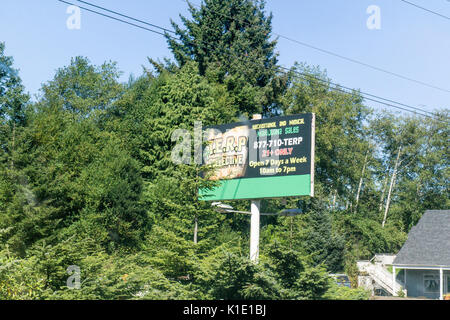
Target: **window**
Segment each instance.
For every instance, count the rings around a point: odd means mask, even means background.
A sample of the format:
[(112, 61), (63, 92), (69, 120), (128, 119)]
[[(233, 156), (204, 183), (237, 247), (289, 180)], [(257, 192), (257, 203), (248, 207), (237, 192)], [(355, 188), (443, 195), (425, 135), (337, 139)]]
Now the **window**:
[(450, 293), (450, 275), (447, 275), (447, 291), (445, 292)]
[(439, 275), (435, 275), (428, 274), (424, 275), (424, 292), (427, 293), (435, 293), (439, 292)]

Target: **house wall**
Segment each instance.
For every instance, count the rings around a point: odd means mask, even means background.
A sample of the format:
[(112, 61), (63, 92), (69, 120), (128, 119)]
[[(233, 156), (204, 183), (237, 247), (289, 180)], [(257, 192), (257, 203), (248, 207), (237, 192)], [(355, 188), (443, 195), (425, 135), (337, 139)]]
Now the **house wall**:
[[(439, 285), (436, 292), (425, 292), (424, 279), (424, 275), (432, 275), (437, 276), (438, 286), (439, 284), (439, 270), (421, 270), (405, 269), (406, 275), (406, 285), (407, 293), (408, 297), (424, 297), (432, 299), (439, 299), (440, 296)], [(450, 271), (444, 270), (444, 294), (446, 294), (448, 290), (448, 284), (446, 278), (450, 275)], [(399, 280), (403, 281), (403, 276), (399, 276)]]

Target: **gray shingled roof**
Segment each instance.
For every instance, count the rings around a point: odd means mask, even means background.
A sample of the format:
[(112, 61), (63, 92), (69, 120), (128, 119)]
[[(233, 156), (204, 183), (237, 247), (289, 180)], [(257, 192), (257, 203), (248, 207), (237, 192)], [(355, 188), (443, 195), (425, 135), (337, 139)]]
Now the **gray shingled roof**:
[(408, 238), (394, 260), (393, 265), (435, 266), (450, 267), (450, 210), (427, 210), (417, 225), (412, 228), (408, 235)]

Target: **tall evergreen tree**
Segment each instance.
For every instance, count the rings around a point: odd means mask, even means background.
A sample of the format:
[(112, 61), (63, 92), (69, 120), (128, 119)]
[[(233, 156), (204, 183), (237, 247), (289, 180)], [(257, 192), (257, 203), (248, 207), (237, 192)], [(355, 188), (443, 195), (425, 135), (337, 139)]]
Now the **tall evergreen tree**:
[(33, 106), (26, 128), (16, 144), (22, 148), (17, 165), (19, 185), (5, 208), (6, 214), (0, 216), (0, 228), (13, 226), (12, 230), (5, 235), (6, 241), (17, 253), (25, 254), (25, 249), (43, 241), (52, 244), (64, 238), (60, 231), (70, 227), (74, 235), (87, 234), (109, 248), (117, 243), (122, 244), (130, 244), (137, 239), (144, 228), (145, 212), (139, 204), (142, 186), (138, 163), (123, 149), (114, 133), (105, 131), (101, 127), (103, 112), (121, 92), (122, 87), (117, 81), (117, 71), (113, 64), (105, 64), (100, 67), (92, 66), (86, 58), (75, 58), (69, 66), (58, 70), (54, 79), (43, 86), (43, 97)]
[(250, 114), (256, 112), (269, 112), (272, 105), (284, 87), (282, 79), (276, 76), (277, 55), (275, 52), (276, 40), (271, 40), (272, 26), (272, 15), (265, 15), (265, 1), (255, 0), (205, 0), (198, 9), (189, 3), (189, 9), (192, 19), (181, 16), (185, 30), (172, 21), (178, 38), (167, 35), (168, 43), (180, 67), (192, 59), (198, 63), (200, 74), (210, 76), (222, 83), (226, 83), (229, 91), (235, 96), (241, 114)]
[(13, 58), (5, 55), (5, 44), (0, 41), (0, 125), (4, 125), (9, 124), (12, 128), (12, 124), (23, 125), (25, 120), (25, 105), (29, 98), (27, 94), (25, 94), (23, 86), (17, 70), (13, 68)]
[(13, 68), (13, 58), (5, 55), (5, 44), (0, 41), (0, 162), (5, 161), (9, 162), (11, 169), (13, 168), (14, 160), (12, 157), (15, 149), (17, 132), (18, 128), (25, 124), (25, 107), (30, 97), (25, 92), (17, 70)]
[[(197, 63), (190, 62), (172, 74), (164, 71), (157, 79), (141, 77), (116, 104), (112, 111), (108, 126), (109, 130), (119, 132), (126, 147), (141, 164), (143, 177), (146, 185), (144, 193), (149, 215), (157, 219), (172, 218), (173, 228), (178, 230), (178, 234), (200, 242), (213, 226), (217, 226), (217, 216), (207, 203), (198, 201), (197, 196), (198, 188), (210, 182), (200, 178), (198, 165), (191, 161), (192, 165), (176, 164), (172, 161), (172, 153), (177, 143), (172, 137), (176, 129), (184, 129), (192, 143), (191, 135), (196, 121), (202, 121), (203, 127), (219, 122), (231, 122), (235, 113), (232, 102), (223, 85), (212, 82), (197, 74)], [(192, 160), (192, 144), (188, 143), (189, 147), (187, 159)]]
[[(27, 197), (30, 199), (29, 195), (23, 193), (17, 159), (21, 148), (18, 142), (19, 138), (22, 134), (26, 121), (26, 108), (29, 98), (25, 92), (17, 70), (13, 66), (13, 58), (5, 55), (5, 44), (0, 42), (0, 229), (5, 228), (0, 234), (0, 239), (9, 235), (15, 227), (7, 214), (13, 207), (21, 207), (22, 202), (26, 201)], [(0, 250), (3, 244), (0, 241)]]

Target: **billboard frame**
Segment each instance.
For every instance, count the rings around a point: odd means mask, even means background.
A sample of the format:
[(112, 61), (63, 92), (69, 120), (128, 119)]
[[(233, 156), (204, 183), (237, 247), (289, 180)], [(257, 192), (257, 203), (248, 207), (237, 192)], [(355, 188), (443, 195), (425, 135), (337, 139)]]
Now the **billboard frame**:
[[(316, 118), (315, 113), (304, 113), (284, 116), (285, 117), (291, 117), (308, 115), (311, 117), (310, 134), (310, 166), (308, 174), (265, 176), (229, 179), (220, 179), (221, 185), (212, 190), (200, 189), (199, 194), (200, 199), (206, 201), (220, 201), (270, 199), (288, 198), (304, 196), (314, 197), (315, 157), (315, 139), (316, 127), (315, 122)], [(268, 191), (261, 191), (261, 196), (252, 194), (257, 189), (257, 185), (265, 182), (274, 183), (281, 185), (290, 185), (293, 189), (298, 185), (307, 190), (297, 192), (300, 194), (290, 194), (287, 192), (283, 192), (282, 188), (278, 189), (278, 192), (273, 195), (267, 195)], [(265, 119), (253, 119), (256, 121), (277, 119), (283, 117), (277, 117)], [(243, 124), (246, 122), (226, 124), (224, 126)], [(237, 190), (239, 190), (239, 196), (236, 196)]]

